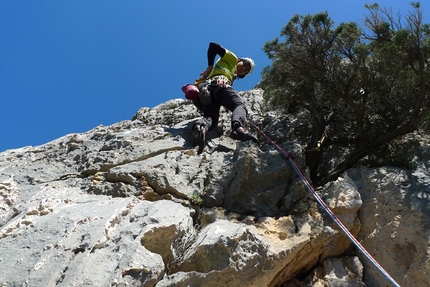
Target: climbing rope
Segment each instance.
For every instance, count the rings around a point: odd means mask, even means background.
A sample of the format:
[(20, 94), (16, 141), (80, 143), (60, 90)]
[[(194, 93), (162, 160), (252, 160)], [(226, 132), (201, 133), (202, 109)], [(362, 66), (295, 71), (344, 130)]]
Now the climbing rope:
[(332, 219), (343, 232), (353, 243), (369, 260), (395, 287), (401, 287), (387, 272), (368, 252), (354, 236), (350, 232), (336, 216), (327, 205), (314, 189), (297, 166), (291, 156), (280, 147), (272, 140), (262, 131), (258, 127), (252, 120), (249, 116), (248, 118), (249, 123), (265, 138), (282, 154), (287, 158), (293, 168), (307, 188), (311, 193), (316, 200), (323, 208)]

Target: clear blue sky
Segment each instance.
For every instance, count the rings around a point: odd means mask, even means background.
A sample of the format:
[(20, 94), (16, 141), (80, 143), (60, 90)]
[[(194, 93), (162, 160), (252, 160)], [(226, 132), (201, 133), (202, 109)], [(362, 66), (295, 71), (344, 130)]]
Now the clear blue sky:
[[(0, 5), (0, 91), (1, 101), (0, 126), (0, 151), (31, 145), (35, 146), (43, 144), (67, 134), (85, 132), (101, 124), (108, 125), (131, 118), (142, 107), (153, 107), (174, 98), (184, 98), (180, 86), (194, 81), (207, 66), (206, 53), (209, 41), (214, 41), (233, 51), (238, 56), (254, 58), (257, 66), (253, 74), (235, 83), (235, 88), (240, 91), (251, 89), (259, 82), (261, 69), (271, 63), (261, 49), (266, 42), (275, 38), (295, 13), (303, 15), (326, 11), (336, 23), (354, 21), (361, 22), (366, 12), (364, 5), (376, 1), (340, 0), (311, 0), (301, 1), (279, 0), (222, 0), (214, 1), (180, 0), (131, 0), (123, 1), (101, 0), (1, 0)], [(410, 9), (410, 0), (385, 0), (376, 2), (403, 14)], [(425, 13), (424, 22), (430, 23), (429, 15), (430, 5), (421, 1)]]

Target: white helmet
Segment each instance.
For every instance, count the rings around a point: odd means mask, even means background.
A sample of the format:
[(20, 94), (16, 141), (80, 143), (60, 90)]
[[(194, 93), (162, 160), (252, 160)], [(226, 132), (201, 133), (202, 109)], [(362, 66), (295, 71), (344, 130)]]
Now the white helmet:
[(248, 75), (251, 74), (255, 67), (255, 63), (254, 62), (251, 58), (246, 58), (247, 57), (243, 58), (240, 58), (240, 60), (245, 61), (250, 64), (250, 70), (248, 74)]

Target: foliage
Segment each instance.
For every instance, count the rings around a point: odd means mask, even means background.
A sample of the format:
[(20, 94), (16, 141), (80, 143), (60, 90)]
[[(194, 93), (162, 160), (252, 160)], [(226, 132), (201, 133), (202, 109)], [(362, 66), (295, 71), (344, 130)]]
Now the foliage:
[(197, 193), (193, 193), (190, 198), (191, 199), (189, 199), (191, 203), (197, 206), (200, 206), (203, 202), (203, 200), (201, 196)]
[(411, 3), (413, 10), (407, 14), (403, 23), (401, 15), (393, 15), (390, 9), (382, 8), (377, 4), (365, 5), (369, 12), (364, 21), (364, 28), (353, 22), (343, 23), (335, 27), (327, 12), (303, 16), (295, 15), (281, 31), (280, 38), (267, 42), (263, 49), (273, 64), (263, 69), (261, 86), (265, 91), (265, 100), (273, 107), (282, 109), (286, 112), (304, 111), (308, 112), (305, 123), (311, 127), (308, 137), (299, 139), (307, 144), (306, 162), (310, 169), (311, 178), (315, 184), (322, 184), (335, 179), (346, 170), (358, 164), (364, 159), (372, 158), (391, 142), (417, 129), (420, 124), (428, 120), (430, 108), (429, 102), (430, 66), (430, 25), (424, 24), (419, 3)]

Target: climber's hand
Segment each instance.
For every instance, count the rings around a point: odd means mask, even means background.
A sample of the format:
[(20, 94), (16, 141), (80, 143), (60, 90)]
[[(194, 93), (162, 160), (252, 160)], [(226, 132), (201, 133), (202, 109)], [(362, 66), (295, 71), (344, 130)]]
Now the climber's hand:
[(204, 72), (200, 73), (200, 77), (201, 76), (205, 79), (208, 77), (213, 68), (212, 66), (208, 66)]

